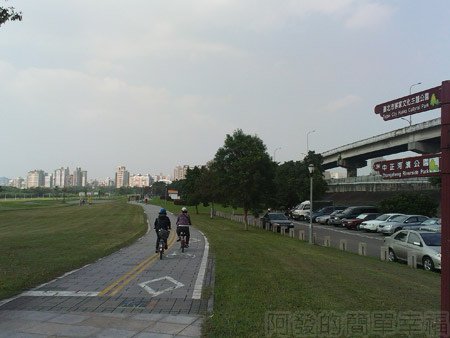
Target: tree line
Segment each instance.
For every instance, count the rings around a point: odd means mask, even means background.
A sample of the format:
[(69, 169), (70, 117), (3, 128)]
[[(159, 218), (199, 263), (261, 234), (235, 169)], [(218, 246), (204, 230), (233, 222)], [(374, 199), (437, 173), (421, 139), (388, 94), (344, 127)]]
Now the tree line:
[(240, 207), (244, 209), (244, 216), (246, 225), (248, 213), (258, 214), (263, 210), (269, 208), (284, 210), (292, 207), (304, 200), (308, 200), (310, 195), (310, 175), (308, 167), (311, 163), (314, 167), (313, 178), (313, 198), (318, 200), (326, 191), (326, 183), (323, 178), (322, 157), (311, 150), (303, 160), (286, 162), (282, 164), (275, 162), (268, 153), (265, 145), (259, 137), (245, 134), (242, 130), (238, 129), (231, 135), (227, 134), (223, 146), (218, 149), (213, 159), (203, 166), (197, 166), (188, 170), (185, 179), (175, 183), (183, 200), (187, 205), (196, 206), (200, 204), (209, 205), (213, 208), (215, 203), (235, 208)]

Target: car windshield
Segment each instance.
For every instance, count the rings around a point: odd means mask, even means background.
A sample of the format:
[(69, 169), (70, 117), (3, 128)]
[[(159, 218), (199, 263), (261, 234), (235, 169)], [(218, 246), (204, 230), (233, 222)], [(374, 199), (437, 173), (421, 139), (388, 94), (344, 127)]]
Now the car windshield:
[(427, 246), (441, 246), (441, 233), (421, 233), (421, 236), (423, 240)]
[(272, 220), (286, 220), (288, 219), (284, 214), (280, 213), (277, 213), (273, 214), (269, 214), (269, 218)]
[(328, 212), (330, 211), (330, 207), (324, 207), (318, 210), (314, 212), (318, 213)]
[(436, 219), (432, 218), (430, 219), (428, 219), (422, 222), (423, 225), (428, 225), (441, 224), (441, 220), (440, 219)]
[(395, 217), (394, 217), (389, 220), (390, 221), (398, 222), (402, 222), (406, 220), (409, 217), (406, 215), (400, 215)]
[(361, 214), (356, 217), (358, 219), (365, 219), (367, 216), (367, 214)]
[(375, 219), (379, 221), (384, 221), (388, 219), (391, 215), (385, 214), (379, 216)]

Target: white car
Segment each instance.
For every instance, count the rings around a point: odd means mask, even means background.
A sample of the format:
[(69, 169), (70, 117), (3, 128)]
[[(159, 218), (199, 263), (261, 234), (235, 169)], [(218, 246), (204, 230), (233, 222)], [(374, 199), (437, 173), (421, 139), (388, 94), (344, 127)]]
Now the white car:
[(368, 231), (377, 232), (377, 229), (378, 225), (384, 222), (388, 221), (397, 216), (403, 215), (404, 214), (394, 213), (386, 213), (388, 214), (383, 214), (377, 217), (376, 219), (372, 220), (365, 221), (360, 224), (359, 229), (362, 230)]

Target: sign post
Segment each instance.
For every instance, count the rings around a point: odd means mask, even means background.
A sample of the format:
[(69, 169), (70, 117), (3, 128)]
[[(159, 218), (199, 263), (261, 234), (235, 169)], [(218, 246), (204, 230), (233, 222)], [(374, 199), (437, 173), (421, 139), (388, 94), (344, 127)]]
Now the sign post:
[(441, 240), (441, 314), (443, 319), (447, 321), (442, 327), (440, 335), (448, 337), (448, 332), (442, 332), (444, 328), (448, 329), (448, 324), (450, 308), (450, 81), (443, 81), (441, 92), (442, 96), (441, 121), (441, 221), (442, 225)]
[[(436, 87), (397, 99), (377, 105), (374, 110), (376, 114), (379, 114), (385, 121), (402, 117), (438, 108), (441, 108), (441, 153), (440, 158), (435, 154), (429, 156), (437, 157), (441, 180), (441, 286), (441, 337), (449, 337), (450, 333), (450, 233), (450, 81), (442, 81), (441, 86)], [(378, 163), (377, 170), (386, 178), (395, 178), (391, 176), (403, 175), (403, 170), (400, 174), (393, 170), (389, 170), (392, 161)], [(416, 176), (431, 176), (432, 172), (422, 175)], [(406, 173), (407, 176), (414, 176), (415, 174)], [(427, 161), (428, 170), (432, 171)], [(423, 156), (420, 158), (425, 158), (428, 156)], [(395, 162), (391, 165), (395, 166)]]

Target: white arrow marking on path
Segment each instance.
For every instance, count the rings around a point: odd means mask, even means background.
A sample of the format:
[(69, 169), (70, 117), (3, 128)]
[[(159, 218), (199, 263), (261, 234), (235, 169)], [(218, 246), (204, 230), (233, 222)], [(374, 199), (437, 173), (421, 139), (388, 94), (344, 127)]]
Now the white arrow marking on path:
[[(180, 288), (184, 286), (185, 285), (168, 276), (167, 276), (156, 279), (154, 279), (150, 281), (144, 282), (138, 285), (141, 287), (149, 293), (153, 297), (157, 296), (165, 292), (174, 290), (178, 288)], [(159, 281), (161, 281), (162, 280), (167, 280), (173, 283), (175, 285), (172, 287), (170, 287), (160, 291), (156, 291), (151, 288), (148, 284)]]

